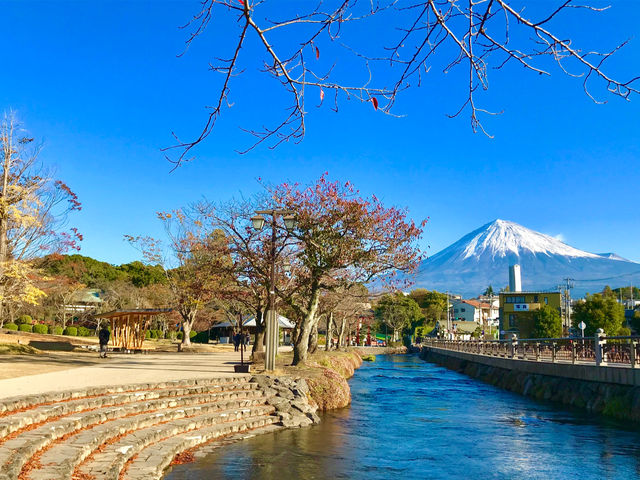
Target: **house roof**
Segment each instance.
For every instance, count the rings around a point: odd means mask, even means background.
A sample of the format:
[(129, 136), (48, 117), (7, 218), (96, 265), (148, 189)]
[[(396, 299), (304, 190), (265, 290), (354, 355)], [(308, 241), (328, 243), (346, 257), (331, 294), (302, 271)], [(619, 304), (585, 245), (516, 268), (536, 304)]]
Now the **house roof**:
[(173, 310), (170, 308), (165, 308), (163, 309), (124, 309), (116, 310), (96, 315), (94, 316), (97, 318), (103, 318), (122, 317), (128, 315), (154, 315), (171, 312)]
[(475, 322), (459, 321), (454, 321), (453, 324), (455, 328), (455, 330), (459, 333), (472, 333), (478, 328), (479, 324)]
[(484, 303), (476, 300), (457, 300), (458, 302), (467, 304), (472, 306), (475, 308), (487, 309), (491, 308), (489, 304), (488, 303)]
[(103, 302), (102, 298), (100, 298), (102, 291), (98, 289), (81, 289), (76, 292), (72, 297), (72, 302), (96, 303), (98, 304)]
[[(291, 329), (295, 326), (289, 319), (281, 315), (278, 315), (278, 322), (280, 328)], [(255, 315), (247, 318), (243, 321), (242, 325), (246, 327), (256, 327)], [(227, 321), (212, 326), (212, 328), (223, 328), (234, 327), (237, 325)]]

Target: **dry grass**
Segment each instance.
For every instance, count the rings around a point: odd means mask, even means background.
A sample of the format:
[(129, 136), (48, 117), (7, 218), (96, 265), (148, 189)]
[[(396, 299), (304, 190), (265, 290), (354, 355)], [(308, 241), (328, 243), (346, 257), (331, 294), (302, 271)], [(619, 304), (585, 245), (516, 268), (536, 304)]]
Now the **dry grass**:
[(19, 344), (15, 343), (0, 343), (0, 355), (33, 355), (41, 353), (41, 351), (35, 348), (28, 345)]

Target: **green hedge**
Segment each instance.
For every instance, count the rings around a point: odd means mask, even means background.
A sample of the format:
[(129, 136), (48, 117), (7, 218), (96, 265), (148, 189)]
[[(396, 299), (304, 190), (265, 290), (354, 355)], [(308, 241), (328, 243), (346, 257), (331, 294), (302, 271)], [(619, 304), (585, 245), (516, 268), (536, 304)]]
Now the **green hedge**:
[(63, 328), (59, 326), (55, 326), (49, 325), (48, 328), (48, 332), (49, 334), (62, 335), (63, 333)]
[(155, 339), (162, 339), (164, 338), (164, 334), (162, 330), (152, 330), (152, 338)]
[(31, 316), (27, 315), (20, 315), (16, 321), (16, 324), (20, 325), (22, 324), (26, 324), (31, 325), (33, 322), (33, 320)]
[[(191, 338), (192, 342), (197, 343), (208, 343), (209, 338), (207, 330), (202, 332), (199, 332), (195, 335), (191, 335)], [(192, 334), (196, 332), (191, 332)]]
[(151, 339), (151, 332), (150, 330), (146, 330), (145, 333), (145, 339)]
[(19, 331), (24, 332), (32, 332), (33, 330), (33, 326), (29, 324), (21, 324), (17, 327), (19, 327)]
[(86, 337), (95, 335), (94, 334), (94, 330), (81, 326), (82, 327), (78, 327), (78, 336)]
[(18, 329), (18, 325), (14, 323), (6, 323), (3, 328), (8, 329), (6, 330), (17, 331)]
[(181, 332), (177, 332), (176, 337), (177, 340), (182, 340), (183, 338), (183, 332), (179, 331)]
[(33, 326), (33, 333), (44, 334), (48, 334), (48, 326), (43, 324), (37, 324)]
[(70, 336), (77, 336), (78, 334), (78, 330), (76, 327), (68, 326), (63, 331), (63, 335)]
[(169, 330), (165, 332), (164, 338), (167, 339), (175, 340), (177, 337), (177, 332), (172, 330)]

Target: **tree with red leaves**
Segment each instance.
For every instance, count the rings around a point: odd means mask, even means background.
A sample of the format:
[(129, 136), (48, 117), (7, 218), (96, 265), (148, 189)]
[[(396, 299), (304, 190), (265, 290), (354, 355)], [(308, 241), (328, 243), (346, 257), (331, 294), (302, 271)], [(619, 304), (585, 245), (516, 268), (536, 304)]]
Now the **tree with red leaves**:
[(285, 183), (269, 190), (271, 194), (274, 207), (294, 212), (298, 223), (290, 235), (296, 240), (296, 248), (292, 255), (292, 274), (296, 277), (295, 286), (287, 291), (277, 290), (286, 302), (297, 314), (297, 325), (293, 340), (294, 346), (294, 364), (303, 363), (307, 358), (310, 335), (318, 321), (318, 309), (321, 292), (377, 281), (391, 288), (402, 283), (398, 274), (415, 270), (422, 257), (416, 242), (421, 236), (426, 220), (419, 225), (408, 219), (406, 210), (393, 207), (386, 207), (375, 196), (363, 198), (350, 182), (330, 182), (325, 174), (312, 185), (305, 187)]
[(184, 347), (190, 346), (190, 335), (199, 312), (225, 294), (233, 285), (233, 279), (230, 275), (233, 267), (229, 254), (228, 243), (222, 231), (208, 228), (210, 224), (196, 208), (184, 208), (166, 212), (158, 212), (158, 218), (163, 222), (168, 239), (166, 243), (148, 236), (137, 236), (125, 235), (125, 240), (141, 251), (147, 264), (162, 265), (167, 277), (167, 284), (171, 293), (170, 304), (180, 316), (183, 334), (182, 343)]

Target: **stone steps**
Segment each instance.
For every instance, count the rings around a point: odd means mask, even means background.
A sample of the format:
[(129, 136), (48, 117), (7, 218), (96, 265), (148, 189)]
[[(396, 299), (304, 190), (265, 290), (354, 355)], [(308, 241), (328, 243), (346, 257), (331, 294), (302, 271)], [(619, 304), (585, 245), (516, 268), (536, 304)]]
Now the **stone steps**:
[[(146, 390), (137, 390), (124, 393), (109, 393), (59, 401), (41, 402), (21, 407), (13, 415), (9, 410), (0, 420), (0, 439), (24, 427), (45, 421), (50, 418), (91, 409), (153, 399), (172, 397), (201, 393), (214, 393), (232, 390), (242, 390), (255, 389), (257, 385), (247, 382), (246, 378), (236, 383), (216, 382), (205, 385), (198, 385), (164, 388), (154, 388)], [(41, 399), (42, 395), (36, 398)]]
[(227, 377), (95, 388), (16, 398), (0, 404), (0, 480), (81, 480), (161, 478), (166, 467), (171, 464), (176, 454), (203, 444), (222, 443), (251, 436), (245, 432), (267, 432), (277, 428), (308, 425), (319, 420), (314, 409), (308, 404), (306, 383), (288, 378), (235, 376)]
[(12, 397), (7, 398), (0, 401), (0, 415), (4, 416), (18, 410), (33, 408), (40, 405), (50, 405), (54, 403), (64, 402), (75, 399), (121, 393), (131, 393), (148, 390), (159, 390), (183, 387), (204, 386), (247, 383), (250, 378), (246, 374), (241, 376), (189, 379), (178, 380), (166, 382), (162, 382), (103, 387), (95, 387), (77, 390), (73, 390), (56, 392), (49, 392), (39, 395), (35, 395)]
[[(70, 435), (64, 435), (64, 441), (56, 443), (47, 442), (40, 433), (34, 430), (25, 435), (23, 446), (14, 457), (13, 462), (6, 463), (5, 467), (12, 472), (20, 472), (25, 462), (42, 448), (49, 447), (39, 458), (39, 463), (44, 467), (31, 470), (31, 478), (37, 473), (47, 472), (47, 478), (70, 478), (74, 468), (102, 444), (115, 437), (137, 429), (143, 428), (187, 417), (206, 414), (211, 414), (240, 406), (247, 407), (264, 404), (262, 397), (254, 393), (253, 397), (239, 398), (224, 401), (216, 400), (210, 403), (205, 403), (188, 406), (183, 405), (160, 411), (156, 410), (136, 415), (120, 415), (112, 419), (103, 421), (95, 421), (95, 414), (88, 415), (87, 424), (89, 428), (72, 430)], [(64, 472), (64, 475), (57, 475), (58, 472)]]
[(150, 480), (162, 478), (164, 471), (171, 463), (174, 457), (181, 452), (208, 442), (234, 433), (245, 432), (273, 425), (278, 419), (272, 416), (251, 417), (241, 421), (231, 422), (227, 424), (220, 424), (175, 436), (155, 444), (144, 449), (131, 461), (126, 470), (126, 479), (131, 480)]

